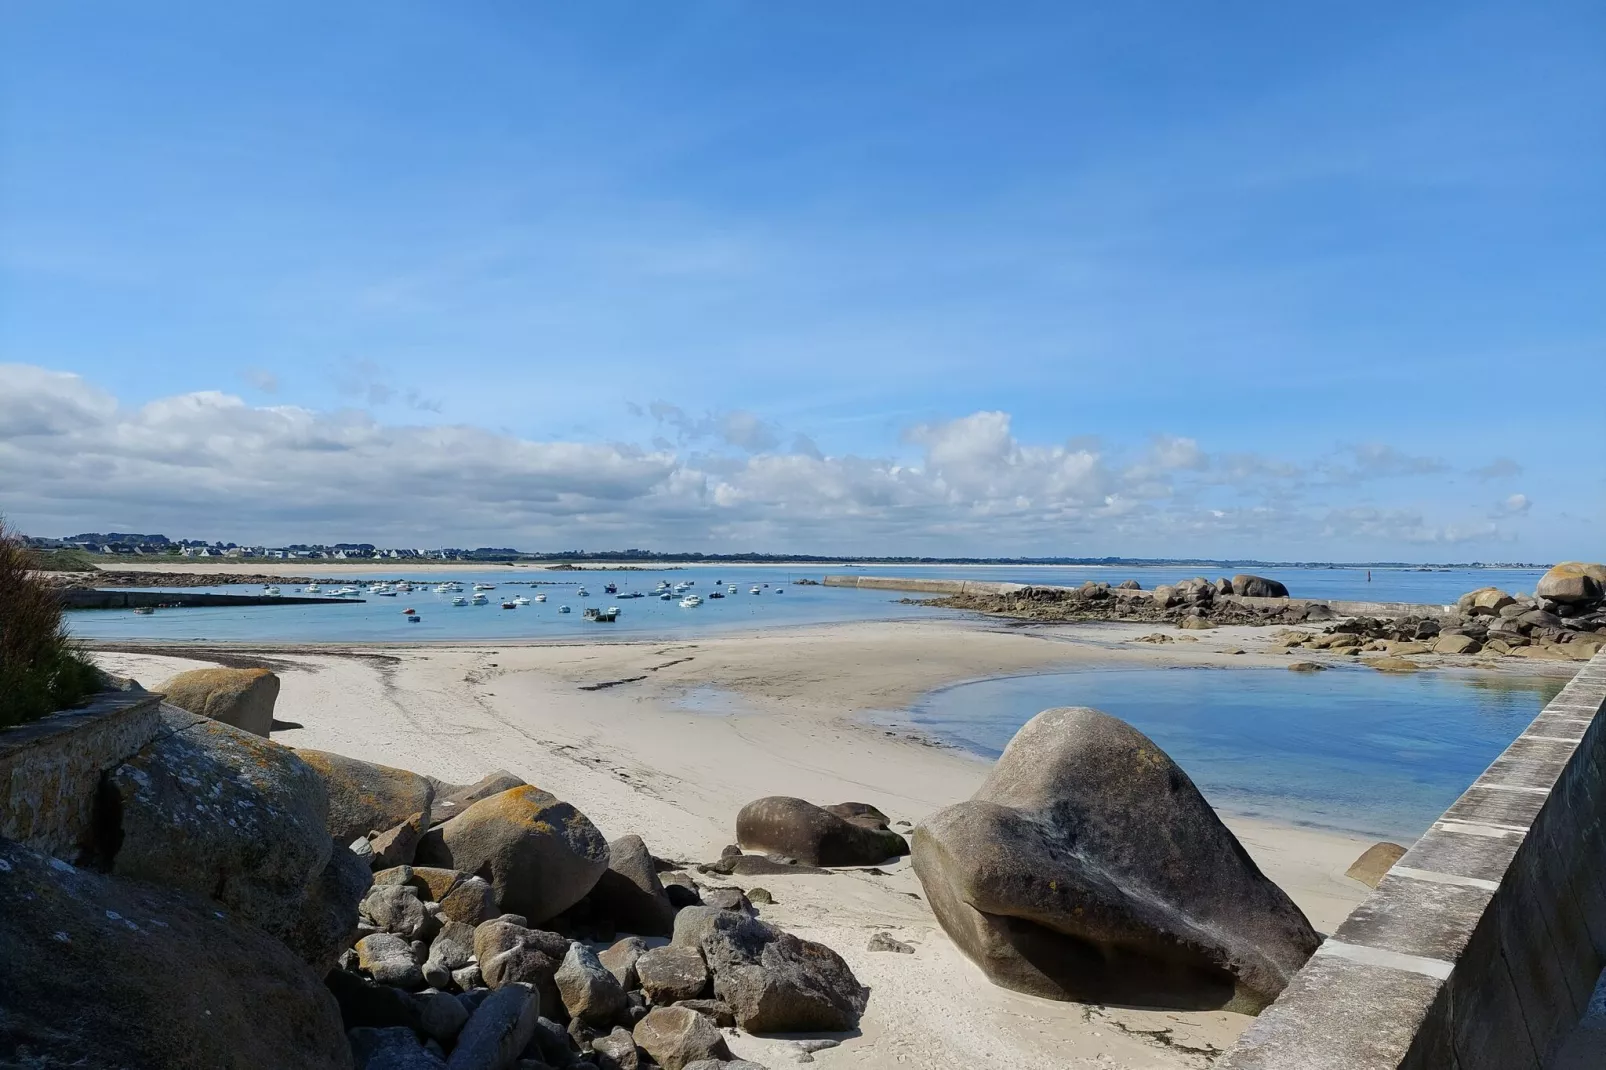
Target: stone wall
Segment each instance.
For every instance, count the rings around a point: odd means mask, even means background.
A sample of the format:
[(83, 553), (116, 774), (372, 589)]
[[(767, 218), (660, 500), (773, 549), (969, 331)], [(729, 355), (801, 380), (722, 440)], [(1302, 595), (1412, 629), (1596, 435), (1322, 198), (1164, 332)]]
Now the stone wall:
[(55, 857), (74, 862), (89, 837), (101, 775), (147, 744), (157, 730), (160, 695), (146, 692), (134, 685), (132, 690), (103, 690), (85, 706), (0, 731), (0, 838), (18, 841)]
[(1604, 651), (1588, 663), (1493, 764), (1398, 862), (1217, 1066), (1221, 1070), (1388, 1070), (1449, 1067), (1458, 1070), (1541, 1070), (1551, 1064), (1583, 1015), (1606, 962), (1606, 655)]
[(57, 593), (63, 608), (71, 610), (110, 609), (127, 609), (146, 606), (153, 607), (245, 606), (278, 605), (337, 605), (360, 604), (364, 599), (294, 596), (217, 594), (197, 592), (82, 589), (66, 589)]

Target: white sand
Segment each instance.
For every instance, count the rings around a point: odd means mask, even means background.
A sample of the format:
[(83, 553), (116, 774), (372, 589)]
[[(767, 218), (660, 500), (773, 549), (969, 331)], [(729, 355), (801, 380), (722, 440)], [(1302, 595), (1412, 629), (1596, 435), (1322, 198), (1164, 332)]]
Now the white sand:
[[(502, 767), (575, 803), (610, 837), (637, 831), (658, 855), (708, 861), (734, 838), (734, 815), (747, 800), (767, 794), (794, 794), (820, 802), (865, 801), (909, 823), (972, 793), (986, 771), (984, 762), (869, 723), (866, 711), (897, 711), (931, 688), (985, 675), (1101, 664), (1266, 664), (1275, 655), (1218, 653), (1233, 647), (1262, 650), (1265, 632), (1225, 628), (1161, 648), (1128, 642), (1154, 627), (1120, 625), (1019, 631), (976, 622), (866, 622), (686, 642), (444, 646), (270, 655), (284, 670), (277, 718), (302, 726), (273, 733), (282, 744), (322, 748), (465, 782)], [(824, 1067), (1195, 1067), (1208, 1065), (1207, 1051), (1227, 1047), (1250, 1019), (1225, 1012), (1161, 1012), (1091, 1007), (1020, 996), (992, 986), (935, 924), (906, 858), (878, 877), (855, 872), (702, 881), (767, 887), (778, 901), (763, 917), (841, 952), (872, 993), (861, 1034), (815, 1057)], [(1292, 896), (1319, 930), (1331, 931), (1368, 890), (1342, 873), (1370, 843), (1362, 838), (1229, 817), (1228, 822), (1269, 876)], [(106, 666), (154, 686), (174, 670), (198, 664), (167, 657), (103, 653)], [(736, 1052), (777, 1068), (793, 1061), (788, 1044), (743, 1035), (731, 1041)], [(866, 952), (866, 940), (883, 930), (917, 947), (915, 955)], [(591, 692), (578, 687), (634, 677), (643, 679)]]

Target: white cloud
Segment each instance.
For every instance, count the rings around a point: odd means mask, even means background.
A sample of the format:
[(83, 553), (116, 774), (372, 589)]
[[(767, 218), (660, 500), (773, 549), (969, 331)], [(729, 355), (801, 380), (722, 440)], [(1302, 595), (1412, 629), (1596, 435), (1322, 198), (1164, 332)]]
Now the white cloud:
[[(1496, 522), (1459, 526), (1425, 519), (1421, 511), (1300, 504), (1309, 467), (1254, 455), (1210, 455), (1194, 440), (1161, 434), (1130, 463), (1085, 436), (1041, 445), (1018, 439), (1008, 413), (990, 410), (907, 428), (902, 443), (908, 456), (831, 455), (800, 433), (782, 453), (780, 428), (741, 411), (695, 417), (663, 401), (649, 411), (678, 441), (659, 439), (650, 447), (604, 442), (536, 441), (472, 426), (387, 424), (366, 411), (252, 405), (231, 394), (204, 390), (129, 407), (80, 377), (19, 365), (0, 365), (0, 506), (30, 534), (119, 527), (245, 541), (372, 541), (422, 545), (514, 545), (532, 549), (621, 546), (885, 553), (1185, 553), (1218, 539), (1245, 554), (1333, 539), (1349, 545), (1448, 543), (1498, 537)], [(1363, 455), (1375, 469), (1404, 472), (1423, 467), (1379, 447)], [(1525, 514), (1529, 501), (1519, 494), (1503, 502), (1501, 518)], [(713, 452), (694, 452), (692, 441), (713, 443)]]
[(1496, 503), (1490, 515), (1496, 519), (1515, 517), (1525, 515), (1531, 510), (1532, 502), (1525, 494), (1515, 493)]

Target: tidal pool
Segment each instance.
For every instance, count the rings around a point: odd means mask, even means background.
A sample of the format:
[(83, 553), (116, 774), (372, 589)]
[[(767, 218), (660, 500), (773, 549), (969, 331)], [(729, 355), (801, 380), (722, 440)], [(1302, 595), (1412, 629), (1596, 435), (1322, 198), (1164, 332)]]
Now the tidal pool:
[(1215, 807), (1231, 812), (1412, 841), (1431, 824), (1526, 726), (1565, 681), (1447, 672), (1389, 675), (1357, 667), (1307, 674), (1278, 669), (1173, 668), (1083, 671), (987, 679), (948, 687), (926, 696), (913, 710), (912, 721), (941, 739), (984, 756), (996, 757), (1019, 727), (1039, 711), (1056, 706), (1090, 706), (1118, 716), (1143, 731), (1177, 761)]

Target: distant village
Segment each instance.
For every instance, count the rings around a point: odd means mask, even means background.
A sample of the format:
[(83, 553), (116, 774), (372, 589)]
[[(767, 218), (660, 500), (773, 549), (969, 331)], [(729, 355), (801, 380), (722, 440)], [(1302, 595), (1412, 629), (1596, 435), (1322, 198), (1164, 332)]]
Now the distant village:
[(108, 533), (86, 533), (59, 539), (25, 536), (25, 543), (35, 549), (71, 549), (104, 556), (152, 556), (200, 559), (322, 560), (433, 560), (456, 561), (505, 560), (527, 556), (512, 548), (450, 548), (432, 549), (379, 547), (369, 543), (291, 544), (283, 546), (247, 545), (191, 539), (170, 539), (162, 534)]

